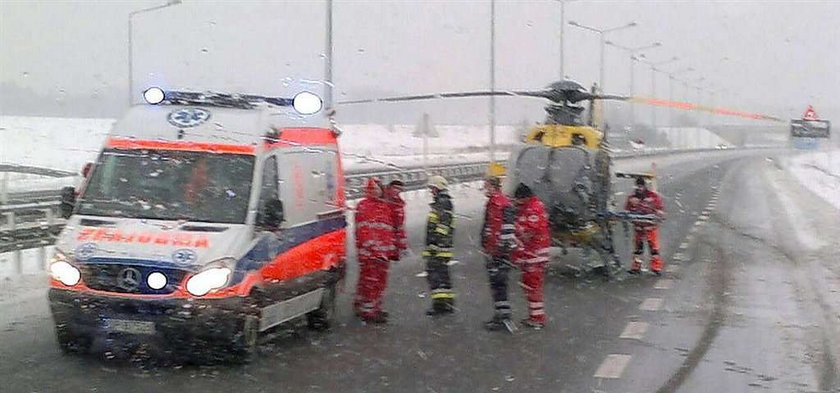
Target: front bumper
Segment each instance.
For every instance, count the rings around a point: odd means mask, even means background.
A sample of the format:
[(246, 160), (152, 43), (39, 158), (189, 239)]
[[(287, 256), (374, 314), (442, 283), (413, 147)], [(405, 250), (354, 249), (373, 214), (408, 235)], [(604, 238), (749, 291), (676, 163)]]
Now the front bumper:
[[(113, 296), (93, 295), (88, 293), (52, 288), (49, 291), (50, 308), (56, 325), (74, 335), (80, 336), (101, 337), (126, 336), (146, 336), (150, 340), (162, 340), (166, 343), (183, 343), (192, 342), (196, 337), (215, 341), (228, 340), (240, 330), (247, 311), (247, 298), (237, 297), (218, 299), (138, 299)], [(128, 329), (132, 326), (143, 327), (136, 329)]]

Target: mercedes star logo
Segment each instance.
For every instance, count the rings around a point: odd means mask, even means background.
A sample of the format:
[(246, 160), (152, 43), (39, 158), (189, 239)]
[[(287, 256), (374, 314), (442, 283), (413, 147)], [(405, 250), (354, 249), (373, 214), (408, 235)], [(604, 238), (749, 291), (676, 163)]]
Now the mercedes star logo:
[(121, 288), (128, 291), (132, 291), (138, 288), (140, 282), (140, 278), (141, 274), (137, 269), (131, 268), (126, 268), (121, 271), (118, 275), (117, 280), (117, 285)]

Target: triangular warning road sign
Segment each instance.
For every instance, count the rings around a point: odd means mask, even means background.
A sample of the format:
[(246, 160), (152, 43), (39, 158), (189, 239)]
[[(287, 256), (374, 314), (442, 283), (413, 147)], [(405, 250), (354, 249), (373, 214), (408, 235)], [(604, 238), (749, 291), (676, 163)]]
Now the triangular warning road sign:
[(808, 105), (808, 106), (802, 117), (805, 120), (816, 120), (819, 118), (818, 117), (815, 111), (811, 105)]

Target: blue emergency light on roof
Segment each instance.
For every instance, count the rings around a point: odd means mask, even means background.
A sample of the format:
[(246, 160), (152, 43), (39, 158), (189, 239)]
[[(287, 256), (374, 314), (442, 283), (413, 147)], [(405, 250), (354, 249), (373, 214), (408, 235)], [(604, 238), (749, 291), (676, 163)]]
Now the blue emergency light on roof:
[(152, 87), (144, 91), (144, 99), (150, 104), (154, 105), (161, 104), (184, 105), (202, 105), (220, 107), (228, 107), (246, 109), (253, 109), (260, 103), (283, 107), (291, 107), (301, 115), (312, 115), (323, 109), (323, 103), (320, 97), (313, 93), (305, 91), (297, 94), (294, 98), (272, 97), (253, 95), (210, 92), (165, 91), (157, 87)]

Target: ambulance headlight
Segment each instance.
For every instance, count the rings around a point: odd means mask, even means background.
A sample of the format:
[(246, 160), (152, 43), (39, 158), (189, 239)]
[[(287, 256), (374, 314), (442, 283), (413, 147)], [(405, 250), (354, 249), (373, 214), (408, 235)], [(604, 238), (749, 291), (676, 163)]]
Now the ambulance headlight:
[(233, 259), (226, 259), (216, 263), (212, 263), (193, 276), (187, 281), (186, 288), (188, 292), (194, 296), (203, 296), (213, 290), (225, 287), (230, 280), (233, 270), (231, 267), (233, 263)]
[(301, 92), (296, 95), (293, 100), (293, 108), (299, 113), (305, 115), (310, 115), (316, 113), (322, 109), (323, 103), (320, 97), (315, 94), (308, 92)]
[(165, 99), (165, 95), (163, 90), (157, 87), (152, 87), (144, 91), (143, 95), (146, 102), (150, 104), (155, 105), (161, 103)]
[(163, 273), (159, 272), (152, 272), (147, 278), (147, 283), (150, 288), (154, 290), (158, 290), (164, 288), (167, 283), (167, 278)]
[(79, 270), (68, 262), (68, 256), (59, 250), (56, 250), (51, 262), (49, 269), (49, 272), (52, 277), (67, 286), (73, 286), (79, 283), (81, 276)]

